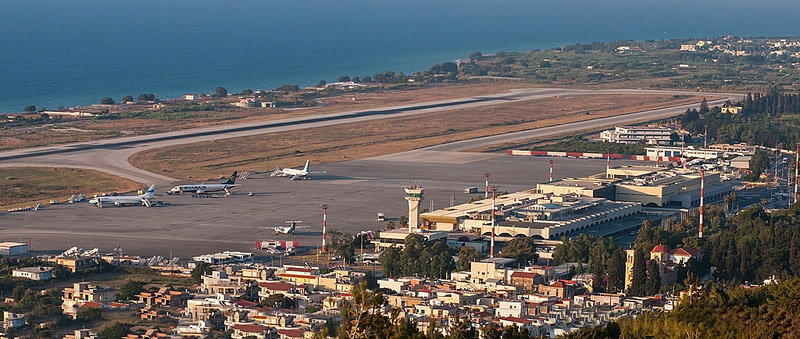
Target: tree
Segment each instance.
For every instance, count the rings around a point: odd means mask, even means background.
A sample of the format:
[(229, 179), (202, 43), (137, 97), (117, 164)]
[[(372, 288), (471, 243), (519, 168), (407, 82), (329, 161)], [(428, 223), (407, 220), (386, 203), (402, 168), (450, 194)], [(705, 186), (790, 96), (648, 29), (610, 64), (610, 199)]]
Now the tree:
[(481, 60), (483, 56), (481, 52), (477, 51), (470, 54), (469, 57), (470, 60), (475, 61)]
[(116, 103), (114, 101), (112, 98), (108, 97), (104, 97), (100, 100), (100, 104), (108, 105), (112, 105)]
[(502, 339), (530, 339), (530, 334), (527, 328), (514, 325), (507, 325), (503, 330)]
[(608, 292), (622, 291), (624, 289), (626, 257), (624, 249), (618, 247), (613, 253), (609, 260), (607, 265), (608, 285)]
[(134, 101), (133, 97), (131, 95), (127, 95), (121, 99), (121, 103), (130, 102)]
[(211, 274), (212, 270), (209, 264), (202, 262), (198, 262), (194, 267), (191, 272), (192, 281), (195, 283), (202, 283), (202, 276), (205, 275)]
[(604, 263), (604, 255), (603, 250), (599, 247), (594, 247), (592, 251), (592, 257), (590, 262), (592, 269), (592, 288), (594, 293), (603, 292), (605, 288), (603, 281), (606, 275), (606, 269)]
[(408, 219), (405, 215), (401, 215), (398, 219), (397, 224), (398, 222), (399, 227), (408, 227)]
[(298, 89), (300, 89), (298, 85), (292, 85), (288, 84), (276, 88), (277, 91), (290, 92), (295, 92), (300, 90)]
[(503, 329), (499, 324), (492, 322), (481, 328), (481, 333), (483, 338), (490, 339), (502, 339)]
[(337, 82), (349, 82), (351, 80), (349, 76), (345, 75), (344, 76), (340, 76), (337, 80), (339, 81)]
[(24, 109), (25, 112), (32, 113), (36, 111), (37, 109), (38, 108), (34, 105), (27, 105), (29, 106), (25, 106)]
[(382, 251), (379, 257), (381, 263), (383, 275), (388, 277), (395, 278), (399, 277), (403, 274), (403, 270), (400, 261), (400, 252), (396, 247), (391, 247)]
[(155, 94), (151, 93), (142, 93), (137, 96), (137, 101), (155, 101), (156, 99), (156, 98)]
[(276, 307), (288, 309), (294, 309), (296, 304), (293, 298), (286, 297), (282, 294), (274, 294), (269, 296), (262, 301), (262, 304), (269, 307)]
[(362, 82), (372, 82), (372, 78), (368, 76), (366, 76), (361, 79)]
[(661, 284), (660, 270), (658, 263), (654, 260), (648, 260), (646, 266), (647, 275), (644, 290), (644, 294), (648, 296), (655, 295), (659, 291)]
[(143, 291), (143, 288), (146, 283), (143, 281), (133, 280), (129, 280), (119, 288), (119, 293), (115, 296), (118, 301), (130, 300), (137, 296), (141, 292)]
[(227, 89), (221, 86), (220, 86), (215, 89), (214, 97), (226, 97), (228, 93)]
[(248, 88), (241, 91), (241, 94), (247, 96), (253, 95), (254, 91), (253, 90)]
[(701, 115), (709, 112), (709, 107), (706, 98), (703, 98), (703, 99), (700, 106), (699, 112)]
[(87, 308), (83, 307), (78, 310), (77, 319), (83, 322), (89, 322), (102, 319), (103, 317), (102, 313), (102, 309), (98, 308)]
[(535, 262), (538, 256), (536, 253), (536, 248), (534, 239), (529, 237), (515, 237), (505, 245), (501, 251), (500, 256), (515, 259), (520, 264), (527, 265), (528, 263)]
[(72, 272), (68, 269), (62, 265), (55, 265), (53, 271), (53, 277), (56, 279), (62, 279), (69, 278), (72, 274)]
[(405, 239), (402, 251), (392, 248), (388, 248), (381, 253), (380, 259), (384, 275), (391, 277), (398, 277), (404, 275), (409, 275), (420, 276), (430, 278), (445, 278), (448, 273), (456, 269), (456, 264), (452, 257), (455, 255), (454, 250), (448, 246), (444, 240), (428, 241), (422, 236), (417, 234), (409, 234)]
[(645, 291), (645, 285), (647, 277), (646, 259), (644, 253), (641, 249), (636, 249), (634, 252), (634, 259), (632, 277), (632, 282), (629, 288), (629, 294), (636, 296), (643, 296)]
[(27, 289), (24, 285), (20, 284), (15, 286), (12, 291), (12, 295), (15, 300), (15, 301), (19, 302), (23, 297)]
[(317, 87), (323, 87), (328, 83), (324, 80), (319, 80), (318, 84), (317, 82)]
[(126, 323), (116, 322), (111, 325), (106, 327), (98, 332), (98, 339), (118, 339), (126, 336), (131, 333), (130, 329), (133, 325)]
[(457, 266), (459, 271), (465, 271), (470, 269), (470, 263), (474, 261), (478, 261), (486, 257), (485, 254), (477, 251), (473, 248), (468, 246), (460, 247), (457, 257), (458, 257)]

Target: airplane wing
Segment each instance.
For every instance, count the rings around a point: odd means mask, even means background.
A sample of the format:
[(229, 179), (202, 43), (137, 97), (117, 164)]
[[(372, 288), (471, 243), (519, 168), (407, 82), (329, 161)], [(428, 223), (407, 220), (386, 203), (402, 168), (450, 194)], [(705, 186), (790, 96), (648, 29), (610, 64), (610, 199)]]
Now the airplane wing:
[(308, 228), (312, 227), (310, 226), (295, 226), (295, 229)]

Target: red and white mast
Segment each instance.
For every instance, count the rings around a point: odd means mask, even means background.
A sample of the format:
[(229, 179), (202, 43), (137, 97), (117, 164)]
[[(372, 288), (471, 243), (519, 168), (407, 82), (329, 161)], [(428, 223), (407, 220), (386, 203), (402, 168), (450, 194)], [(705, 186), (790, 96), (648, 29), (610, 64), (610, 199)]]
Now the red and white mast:
[(495, 246), (495, 220), (496, 198), (496, 193), (497, 187), (492, 187), (492, 200), (491, 223), (491, 235), (490, 254), (490, 258), (494, 258)]

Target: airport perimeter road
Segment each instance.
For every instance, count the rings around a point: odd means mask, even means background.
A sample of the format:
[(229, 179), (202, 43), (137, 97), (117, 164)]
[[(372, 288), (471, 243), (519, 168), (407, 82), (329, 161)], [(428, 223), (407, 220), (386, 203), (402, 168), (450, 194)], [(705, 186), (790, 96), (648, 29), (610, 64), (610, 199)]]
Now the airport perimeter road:
[[(697, 92), (628, 89), (596, 90), (547, 88), (513, 90), (505, 93), (374, 109), (343, 112), (312, 116), (184, 130), (165, 133), (110, 139), (97, 141), (0, 152), (0, 167), (13, 167), (26, 166), (87, 168), (109, 173), (147, 184), (166, 185), (173, 183), (176, 179), (136, 168), (126, 161), (131, 155), (148, 149), (213, 140), (255, 135), (387, 118), (429, 113), (447, 110), (492, 105), (511, 102), (541, 99), (566, 95), (611, 95), (634, 94), (671, 95), (697, 95)], [(443, 150), (467, 149), (493, 143), (562, 133), (570, 131), (564, 129), (566, 125), (477, 139), (471, 142), (448, 144)], [(595, 126), (630, 123), (649, 117), (655, 118), (678, 114), (691, 105), (684, 105), (671, 109), (647, 111), (614, 117), (585, 121), (568, 128), (589, 129)], [(708, 93), (709, 96), (723, 96), (727, 99), (738, 100), (742, 94)]]

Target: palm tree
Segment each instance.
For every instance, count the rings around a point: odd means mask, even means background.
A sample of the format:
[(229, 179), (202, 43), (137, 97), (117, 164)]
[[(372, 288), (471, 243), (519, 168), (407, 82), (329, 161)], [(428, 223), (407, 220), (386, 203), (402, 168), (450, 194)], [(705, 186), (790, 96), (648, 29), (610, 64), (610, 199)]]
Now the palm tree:
[(724, 197), (725, 207), (726, 207), (725, 209), (726, 215), (729, 215), (732, 199), (732, 194), (733, 193), (729, 194)]

